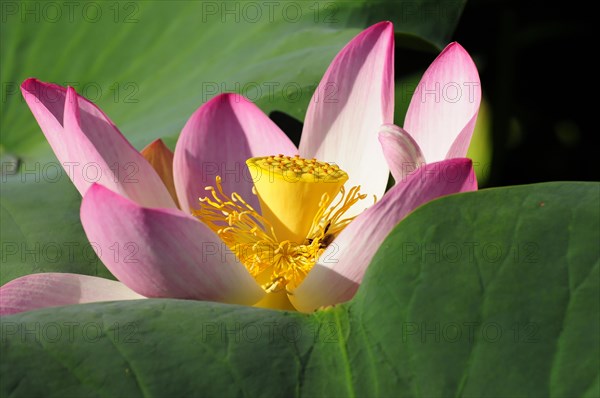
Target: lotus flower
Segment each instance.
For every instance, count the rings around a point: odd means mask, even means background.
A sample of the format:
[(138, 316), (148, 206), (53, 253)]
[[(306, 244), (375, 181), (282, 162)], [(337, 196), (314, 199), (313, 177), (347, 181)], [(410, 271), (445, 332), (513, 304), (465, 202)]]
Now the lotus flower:
[[(414, 98), (404, 126), (414, 137), (393, 126), (393, 25), (384, 21), (364, 30), (339, 52), (327, 70), (308, 108), (299, 149), (257, 106), (236, 94), (221, 94), (200, 107), (185, 124), (173, 155), (159, 139), (138, 153), (103, 112), (72, 89), (29, 79), (22, 84), (22, 93), (60, 162), (75, 166), (93, 162), (102, 170), (100, 180), (93, 182), (78, 172), (69, 175), (82, 196), (81, 222), (89, 240), (104, 249), (98, 255), (119, 282), (90, 276), (54, 273), (28, 275), (9, 282), (0, 289), (0, 313), (8, 314), (44, 307), (100, 301), (154, 297), (205, 300), (306, 311), (348, 300), (354, 295), (375, 252), (394, 226), (417, 206), (444, 195), (477, 189), (470, 160), (454, 159), (422, 165), (384, 194), (390, 170), (398, 175), (398, 159), (438, 161), (448, 157), (464, 157), (479, 105), (450, 102), (420, 102)], [(467, 53), (457, 44), (450, 44), (433, 63), (421, 83), (478, 81), (476, 69)], [(105, 249), (115, 244), (133, 244), (129, 259)], [(371, 197), (380, 198), (374, 205)]]

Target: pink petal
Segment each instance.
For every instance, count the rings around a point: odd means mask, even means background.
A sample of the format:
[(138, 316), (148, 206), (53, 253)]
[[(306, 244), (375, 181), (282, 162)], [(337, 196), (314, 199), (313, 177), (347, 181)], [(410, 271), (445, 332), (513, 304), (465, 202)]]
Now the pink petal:
[(292, 155), (297, 152), (295, 146), (283, 132), (255, 105), (239, 94), (223, 94), (214, 98), (199, 108), (189, 119), (180, 136), (175, 149), (174, 168), (175, 185), (182, 210), (198, 208), (198, 198), (206, 196), (205, 186), (215, 186), (215, 179), (218, 175), (222, 177), (222, 185), (227, 195), (237, 191), (251, 205), (256, 209), (260, 208), (256, 196), (252, 194), (252, 179), (245, 162), (248, 158), (278, 154)]
[(362, 185), (361, 192), (380, 197), (385, 191), (389, 175), (389, 170), (376, 136), (382, 124), (393, 123), (394, 99), (394, 32), (392, 22), (381, 22), (363, 31), (341, 50), (330, 65), (314, 94), (307, 111), (300, 146), (300, 155), (307, 158), (315, 157), (320, 160), (335, 163), (349, 174), (348, 186)]
[(415, 208), (436, 198), (454, 193), (477, 190), (477, 185), (471, 161), (467, 159), (452, 159), (423, 166), (407, 177), (406, 181), (396, 184), (380, 201), (356, 218), (334, 241), (326, 250), (306, 278), (289, 297), (296, 308), (302, 311), (309, 312), (321, 306), (336, 304), (351, 299), (362, 280), (366, 270), (378, 248), (393, 228)]
[(472, 135), (476, 124), (478, 114), (476, 112), (471, 119), (467, 124), (462, 130), (454, 141), (447, 154), (446, 155), (446, 159), (457, 158), (466, 156), (471, 140)]
[(251, 305), (261, 299), (264, 292), (245, 268), (215, 233), (196, 219), (179, 210), (145, 208), (95, 183), (83, 198), (81, 209), (81, 221), (88, 238), (103, 262), (114, 275), (131, 289), (147, 297), (160, 297), (218, 301)]
[(408, 175), (425, 163), (423, 155), (418, 145), (410, 135), (400, 127), (393, 125), (383, 125), (380, 130), (379, 135), (379, 140), (382, 146), (383, 152), (393, 177), (397, 183), (405, 180)]
[(119, 282), (97, 277), (66, 273), (38, 273), (24, 276), (11, 281), (0, 288), (0, 315), (6, 315), (43, 308), (95, 302), (122, 300), (143, 299), (144, 297), (131, 290)]
[(158, 175), (136, 149), (132, 147), (106, 115), (92, 103), (77, 94), (74, 89), (41, 82), (35, 79), (27, 79), (21, 86), (22, 93), (57, 157), (81, 194), (84, 195), (91, 184), (98, 182), (145, 206), (158, 207), (175, 207), (174, 203)]
[(457, 43), (450, 43), (429, 67), (422, 78), (409, 106), (404, 123), (404, 129), (413, 137), (420, 147), (428, 163), (437, 161), (452, 157), (464, 157), (467, 152), (481, 100), (481, 90), (480, 81), (477, 69), (471, 58), (464, 48)]

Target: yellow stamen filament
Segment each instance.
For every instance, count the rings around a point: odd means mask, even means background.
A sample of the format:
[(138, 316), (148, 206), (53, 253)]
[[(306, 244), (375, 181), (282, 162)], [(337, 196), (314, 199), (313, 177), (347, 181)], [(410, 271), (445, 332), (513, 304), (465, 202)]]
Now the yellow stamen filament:
[[(301, 225), (304, 231), (302, 239), (294, 240), (288, 238), (289, 229), (275, 227), (271, 219), (257, 211), (235, 192), (230, 195), (224, 193), (221, 184), (221, 178), (217, 176), (215, 187), (206, 187), (209, 195), (200, 199), (200, 208), (192, 213), (214, 231), (236, 255), (267, 293), (276, 293), (285, 290), (290, 293), (301, 283), (325, 249), (354, 217), (343, 218), (345, 211), (367, 196), (359, 193), (359, 186), (351, 188), (347, 193), (342, 184), (347, 180), (347, 175), (336, 166), (324, 167), (324, 163), (312, 160), (279, 156), (278, 157), (254, 158), (249, 160), (248, 164), (258, 164), (261, 169), (266, 162), (283, 170), (274, 176), (271, 185), (286, 184), (305, 184), (294, 191), (294, 186), (269, 190), (262, 186), (257, 189), (262, 208), (273, 201), (277, 204), (277, 198), (264, 197), (265, 192), (274, 193), (280, 192), (295, 195), (283, 201), (287, 206), (294, 206), (286, 212), (301, 215), (302, 219), (294, 225)], [(286, 170), (290, 170), (303, 181), (293, 183), (289, 181), (290, 175), (285, 176)], [(313, 197), (298, 200), (298, 189), (301, 194), (312, 193)], [(306, 204), (316, 202), (316, 206), (307, 209)], [(339, 199), (333, 205), (331, 198), (339, 195)], [(310, 219), (306, 227), (307, 211)], [(285, 215), (277, 220), (286, 219)], [(325, 175), (333, 177), (320, 178)], [(336, 187), (333, 193), (331, 187)], [(323, 181), (331, 178), (330, 182)]]
[(328, 199), (325, 194), (318, 212), (314, 217), (310, 236), (329, 235), (335, 237), (356, 217), (349, 217), (340, 220), (346, 211), (356, 204), (359, 201), (365, 199), (367, 195), (359, 193), (361, 186), (356, 186), (351, 188), (347, 195), (344, 186), (339, 190), (339, 201), (335, 204), (327, 207)]

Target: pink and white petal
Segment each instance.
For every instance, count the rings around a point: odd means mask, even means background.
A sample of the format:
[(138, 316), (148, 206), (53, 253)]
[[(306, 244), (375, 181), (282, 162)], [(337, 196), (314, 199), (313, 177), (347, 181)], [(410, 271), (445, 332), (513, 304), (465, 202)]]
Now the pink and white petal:
[(316, 90), (308, 107), (300, 144), (300, 156), (307, 158), (314, 157), (322, 161), (334, 162), (349, 174), (348, 186), (361, 185), (361, 192), (381, 197), (385, 191), (389, 175), (389, 169), (383, 156), (382, 149), (377, 139), (377, 134), (381, 125), (393, 123), (394, 101), (394, 32), (392, 22), (381, 22), (370, 27), (358, 35), (339, 52), (329, 67)]
[(476, 113), (467, 124), (459, 134), (452, 144), (447, 154), (446, 155), (446, 159), (465, 157), (467, 153), (471, 140), (472, 135), (477, 121), (478, 114)]
[(66, 88), (32, 79), (27, 79), (21, 86), (23, 95), (57, 157), (79, 191), (83, 196), (92, 183), (99, 182), (143, 205), (154, 207), (176, 207), (166, 188), (154, 170), (135, 148), (127, 141), (108, 117), (95, 105), (77, 94), (73, 88)]
[(364, 274), (374, 255), (391, 230), (404, 218), (417, 207), (439, 197), (455, 193), (476, 190), (477, 184), (471, 161), (467, 159), (452, 159), (423, 166), (407, 177), (406, 181), (396, 184), (380, 201), (360, 215), (345, 229), (340, 234), (326, 250), (306, 278), (290, 296), (291, 303), (300, 311), (309, 312), (322, 306), (337, 304), (352, 298), (363, 278)]
[[(404, 128), (415, 140), (419, 145), (428, 163), (444, 160), (450, 152), (453, 157), (464, 157), (467, 152), (481, 100), (481, 88), (479, 75), (476, 67), (470, 56), (459, 43), (450, 43), (429, 67), (422, 78), (411, 100), (404, 122)], [(457, 138), (460, 142), (451, 152), (450, 150)]]
[(215, 186), (215, 178), (221, 175), (223, 190), (229, 195), (235, 191), (258, 211), (259, 207), (258, 199), (252, 193), (252, 178), (245, 162), (248, 158), (278, 154), (293, 155), (297, 153), (296, 147), (274, 122), (267, 117), (257, 106), (241, 95), (228, 93), (217, 96), (202, 106), (193, 114), (184, 127), (175, 148), (174, 167), (175, 186), (181, 207), (185, 212), (198, 207), (198, 198), (206, 196), (205, 186)]
[(387, 162), (393, 177), (397, 183), (405, 180), (405, 178), (419, 167), (425, 164), (423, 155), (418, 145), (408, 133), (398, 126), (388, 124), (381, 127), (379, 134), (379, 140), (381, 144), (385, 158)]
[(0, 315), (8, 315), (43, 308), (95, 302), (140, 299), (145, 298), (130, 289), (120, 282), (97, 277), (67, 273), (38, 273), (24, 276), (11, 281), (0, 288)]
[(134, 291), (147, 297), (156, 297), (206, 300), (250, 305), (259, 301), (265, 293), (243, 265), (213, 231), (193, 217), (177, 209), (155, 209), (142, 207), (98, 184), (94, 184), (83, 198), (81, 209), (81, 221), (88, 238), (106, 267), (122, 282)]

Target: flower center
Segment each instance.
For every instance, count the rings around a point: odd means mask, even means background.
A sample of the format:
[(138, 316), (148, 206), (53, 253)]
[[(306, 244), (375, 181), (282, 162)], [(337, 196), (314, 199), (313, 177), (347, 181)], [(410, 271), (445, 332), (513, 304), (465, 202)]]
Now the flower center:
[(343, 218), (344, 212), (366, 196), (359, 193), (359, 185), (346, 192), (344, 185), (349, 176), (337, 166), (312, 159), (279, 155), (274, 156), (251, 158), (246, 161), (253, 179), (255, 193), (258, 197), (262, 212), (257, 211), (235, 192), (228, 196), (221, 187), (221, 178), (217, 176), (215, 187), (206, 187), (211, 195), (200, 199), (200, 208), (192, 213), (219, 235), (267, 293), (291, 293), (302, 281), (324, 250), (354, 217)]
[(348, 175), (337, 166), (315, 160), (307, 160), (298, 156), (292, 157), (279, 155), (266, 157), (252, 158), (246, 161), (252, 175), (255, 189), (259, 199), (263, 216), (268, 220), (275, 230), (277, 237), (280, 241), (288, 240), (295, 243), (300, 244), (305, 240), (312, 226), (314, 216), (322, 206), (328, 206), (348, 179)]

